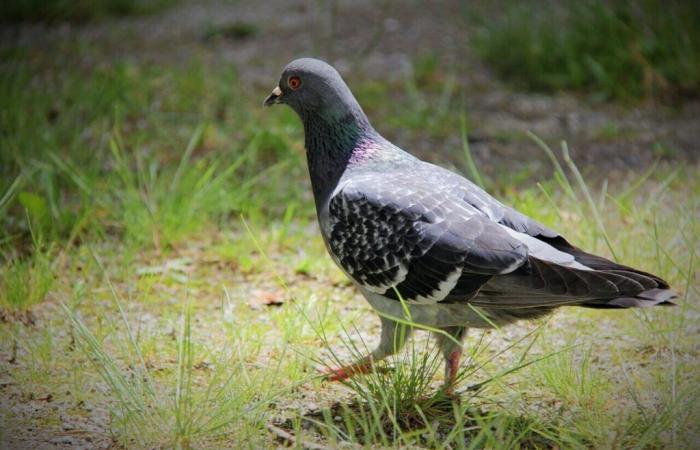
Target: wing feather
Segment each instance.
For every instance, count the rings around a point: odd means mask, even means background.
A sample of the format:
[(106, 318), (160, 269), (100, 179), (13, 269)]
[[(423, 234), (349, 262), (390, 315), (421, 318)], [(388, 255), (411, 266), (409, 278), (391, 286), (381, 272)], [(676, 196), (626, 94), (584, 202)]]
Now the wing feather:
[(360, 285), (389, 297), (395, 297), (394, 286), (404, 299), (411, 301), (441, 301), (449, 297), (456, 288), (463, 297), (476, 294), (479, 287), (494, 275), (511, 272), (527, 261), (527, 247), (481, 213), (445, 191), (434, 192), (436, 185), (419, 183), (407, 188), (401, 188), (401, 196), (396, 195), (397, 182), (389, 176), (371, 180), (357, 177), (341, 186), (330, 199), (327, 232), (327, 242), (332, 255), (341, 268)]

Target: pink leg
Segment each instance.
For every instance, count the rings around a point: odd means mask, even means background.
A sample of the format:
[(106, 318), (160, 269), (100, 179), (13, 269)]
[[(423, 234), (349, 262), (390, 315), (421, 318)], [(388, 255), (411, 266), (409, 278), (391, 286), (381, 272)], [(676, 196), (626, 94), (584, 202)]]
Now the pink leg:
[(455, 350), (450, 353), (446, 361), (447, 366), (445, 384), (445, 392), (449, 395), (453, 394), (460, 363), (461, 356), (462, 352), (460, 348), (460, 350)]
[(438, 341), (441, 352), (445, 360), (444, 384), (443, 391), (448, 395), (453, 395), (460, 365), (460, 361), (462, 353), (462, 343), (467, 331), (466, 327), (449, 327), (441, 329), (448, 335), (438, 335)]

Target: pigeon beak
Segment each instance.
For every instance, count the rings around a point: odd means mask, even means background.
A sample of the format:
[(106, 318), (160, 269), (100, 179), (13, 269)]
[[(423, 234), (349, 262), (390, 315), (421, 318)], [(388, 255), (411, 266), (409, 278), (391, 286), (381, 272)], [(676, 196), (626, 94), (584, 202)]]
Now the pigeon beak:
[(265, 100), (263, 104), (263, 106), (271, 106), (275, 104), (279, 104), (280, 102), (280, 98), (283, 94), (279, 86), (278, 86), (273, 89), (271, 93)]

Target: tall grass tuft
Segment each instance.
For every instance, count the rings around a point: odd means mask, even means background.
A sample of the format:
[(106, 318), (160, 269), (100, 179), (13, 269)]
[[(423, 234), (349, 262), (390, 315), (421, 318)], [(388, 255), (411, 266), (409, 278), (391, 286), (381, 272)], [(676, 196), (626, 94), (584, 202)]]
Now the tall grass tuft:
[(111, 327), (115, 330), (123, 329), (123, 335), (114, 336), (114, 343), (121, 352), (109, 348), (110, 339), (97, 338), (76, 311), (64, 305), (64, 310), (73, 326), (77, 343), (100, 375), (114, 401), (111, 413), (114, 431), (121, 445), (128, 446), (191, 449), (204, 442), (214, 442), (225, 437), (242, 442), (255, 438), (262, 424), (264, 408), (277, 392), (269, 383), (268, 376), (258, 377), (251, 373), (246, 361), (245, 347), (232, 342), (220, 351), (207, 351), (207, 344), (197, 342), (192, 329), (192, 314), (189, 306), (184, 306), (174, 351), (173, 364), (157, 367), (144, 357), (138, 335), (130, 324), (122, 304), (112, 285), (108, 283), (121, 317), (121, 325), (112, 322)]
[(192, 160), (192, 153), (200, 145), (206, 125), (200, 125), (194, 131), (176, 167), (163, 167), (157, 158), (144, 157), (141, 150), (127, 151), (117, 130), (110, 143), (115, 172), (121, 183), (116, 195), (107, 202), (113, 204), (117, 222), (122, 226), (125, 240), (138, 244), (149, 244), (158, 249), (169, 247), (179, 239), (196, 231), (207, 223), (202, 217), (214, 219), (221, 214), (239, 209), (252, 185), (251, 180), (239, 180), (239, 184), (234, 188), (231, 179), (243, 163), (249, 161), (255, 146), (255, 140), (240, 152), (232, 162), (224, 162), (224, 158), (215, 156)]
[[(45, 244), (41, 236), (36, 234), (30, 224), (30, 228), (33, 244), (33, 250), (27, 255), (17, 255), (15, 252), (3, 255), (4, 262), (0, 267), (0, 310), (4, 309), (10, 312), (26, 312), (33, 306), (43, 301), (52, 287), (54, 280), (54, 273), (52, 265), (53, 246)], [(26, 222), (31, 223), (28, 212)]]
[[(458, 375), (458, 384), (471, 383), (457, 390), (456, 395), (449, 395), (439, 388), (438, 373), (443, 366), (443, 359), (433, 341), (413, 338), (407, 343), (407, 349), (376, 364), (373, 371), (363, 375), (357, 375), (343, 382), (353, 393), (353, 400), (347, 403), (338, 402), (327, 408), (302, 417), (300, 425), (312, 428), (329, 442), (341, 445), (349, 442), (390, 447), (415, 446), (431, 448), (510, 448), (528, 443), (535, 445), (550, 445), (564, 440), (551, 439), (551, 425), (542, 425), (528, 412), (523, 410), (503, 411), (489, 396), (499, 398), (509, 389), (508, 377), (529, 366), (554, 356), (571, 348), (533, 356), (528, 356), (543, 327), (538, 327), (495, 352), (486, 333), (468, 343), (464, 355), (465, 361)], [(341, 339), (346, 349), (343, 359), (337, 353), (331, 353), (331, 361), (321, 362), (325, 366), (336, 366), (360, 358), (370, 352), (362, 339), (359, 343), (351, 340), (347, 332)], [(406, 338), (405, 332), (399, 329), (395, 337), (395, 344)], [(323, 328), (318, 335), (330, 349)], [(504, 357), (509, 352), (514, 355), (513, 359)], [(411, 327), (408, 318), (404, 327)], [(491, 387), (489, 395), (483, 393)], [(420, 329), (425, 327), (413, 324)]]

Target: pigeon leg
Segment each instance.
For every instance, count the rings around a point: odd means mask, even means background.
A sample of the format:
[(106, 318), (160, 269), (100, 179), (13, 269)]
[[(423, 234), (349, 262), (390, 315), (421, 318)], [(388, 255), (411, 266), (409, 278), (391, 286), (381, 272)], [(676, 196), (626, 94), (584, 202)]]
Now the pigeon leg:
[(380, 316), (381, 324), (382, 328), (380, 341), (377, 347), (368, 355), (351, 364), (335, 369), (325, 369), (324, 372), (329, 381), (339, 381), (344, 380), (358, 374), (370, 372), (372, 370), (374, 363), (400, 351), (403, 346), (409, 337), (412, 331), (411, 327), (399, 324), (394, 321)]
[(462, 342), (467, 333), (467, 327), (449, 327), (441, 329), (451, 337), (448, 337), (441, 334), (437, 336), (438, 344), (442, 354), (445, 359), (445, 380), (444, 389), (446, 394), (453, 395), (456, 380), (459, 368), (462, 351)]

